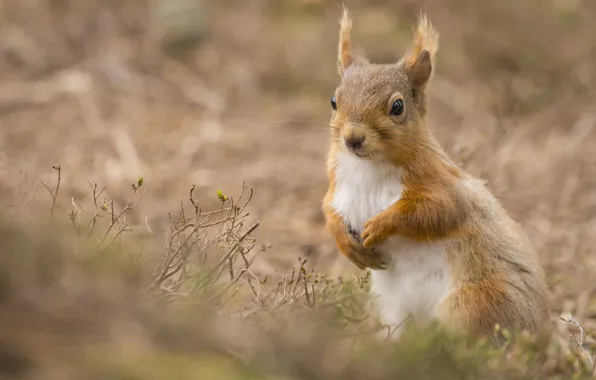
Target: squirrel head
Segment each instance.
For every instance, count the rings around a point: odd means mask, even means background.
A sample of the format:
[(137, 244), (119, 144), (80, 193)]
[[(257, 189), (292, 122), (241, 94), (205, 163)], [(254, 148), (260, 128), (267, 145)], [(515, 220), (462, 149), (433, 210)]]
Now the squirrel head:
[(375, 64), (360, 56), (353, 56), (350, 41), (351, 21), (345, 8), (340, 24), (340, 34), (338, 61), (338, 70), (341, 77), (341, 81), (331, 100), (332, 112), (331, 126), (332, 140), (338, 149), (347, 151), (361, 158), (370, 160), (387, 159), (393, 162), (403, 162), (416, 154), (422, 144), (426, 143), (426, 106), (425, 89), (432, 75), (435, 55), (438, 48), (438, 34), (424, 14), (420, 17), (412, 44), (400, 60), (392, 64)]

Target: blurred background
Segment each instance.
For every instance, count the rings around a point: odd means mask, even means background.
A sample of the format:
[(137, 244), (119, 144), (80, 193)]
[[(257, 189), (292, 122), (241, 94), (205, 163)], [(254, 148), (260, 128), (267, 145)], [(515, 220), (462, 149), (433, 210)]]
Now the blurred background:
[[(49, 195), (38, 182), (56, 180), (52, 165), (62, 165), (61, 198), (57, 200), (57, 212), (67, 212), (73, 194), (84, 201), (91, 196), (87, 181), (107, 185), (107, 196), (124, 205), (130, 194), (130, 184), (143, 177), (148, 192), (133, 214), (136, 223), (147, 223), (156, 234), (168, 229), (168, 212), (175, 213), (194, 183), (199, 203), (207, 209), (218, 205), (217, 190), (233, 197), (240, 192), (243, 180), (256, 191), (248, 210), (261, 223), (254, 237), (272, 247), (261, 256), (260, 269), (268, 274), (296, 263), (297, 256), (306, 257), (316, 270), (337, 274), (352, 267), (337, 252), (325, 228), (319, 205), (326, 189), (325, 160), (328, 143), (329, 100), (338, 82), (335, 62), (341, 2), (328, 0), (0, 0), (0, 207), (15, 209), (23, 206), (46, 213)], [(596, 267), (596, 65), (596, 3), (592, 0), (447, 0), (345, 0), (354, 20), (353, 44), (375, 62), (397, 62), (408, 43), (419, 11), (426, 10), (441, 36), (436, 75), (430, 91), (430, 124), (446, 151), (469, 172), (487, 180), (489, 186), (528, 233), (547, 272), (555, 313), (571, 311), (580, 320), (596, 317), (595, 281)]]

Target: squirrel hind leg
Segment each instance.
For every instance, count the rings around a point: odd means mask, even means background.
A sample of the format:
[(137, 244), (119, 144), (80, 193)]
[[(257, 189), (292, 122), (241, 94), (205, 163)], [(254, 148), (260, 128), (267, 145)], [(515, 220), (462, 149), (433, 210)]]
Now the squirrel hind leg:
[(437, 313), (437, 319), (447, 328), (477, 336), (493, 337), (497, 325), (505, 328), (520, 327), (525, 328), (532, 324), (519, 312), (515, 302), (505, 289), (504, 282), (492, 279), (486, 279), (473, 284), (469, 283), (452, 290), (440, 304)]

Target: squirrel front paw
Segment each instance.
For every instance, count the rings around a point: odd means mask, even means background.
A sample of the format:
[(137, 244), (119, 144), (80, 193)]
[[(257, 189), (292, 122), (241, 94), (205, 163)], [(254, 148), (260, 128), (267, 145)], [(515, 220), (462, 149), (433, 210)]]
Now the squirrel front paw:
[(367, 248), (371, 248), (383, 243), (386, 239), (395, 234), (394, 228), (388, 223), (386, 218), (381, 214), (372, 218), (365, 223), (363, 231), (361, 235), (362, 243), (363, 247)]
[(384, 260), (381, 254), (372, 248), (365, 248), (362, 244), (358, 231), (348, 227), (349, 236), (341, 242), (340, 247), (345, 256), (352, 262), (362, 270), (368, 268), (375, 270), (382, 270), (387, 269), (388, 265)]

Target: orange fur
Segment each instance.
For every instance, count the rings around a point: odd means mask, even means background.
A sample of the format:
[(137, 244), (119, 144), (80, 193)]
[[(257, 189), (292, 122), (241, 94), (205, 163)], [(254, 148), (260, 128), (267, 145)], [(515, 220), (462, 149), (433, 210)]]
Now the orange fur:
[(458, 169), (442, 161), (432, 162), (435, 166), (427, 164), (434, 158), (431, 154), (422, 165), (419, 160), (411, 159), (403, 166), (404, 172), (402, 179), (405, 186), (401, 199), (389, 208), (380, 213), (366, 224), (362, 236), (365, 247), (372, 247), (378, 245), (391, 236), (397, 234), (419, 241), (425, 241), (441, 238), (452, 238), (461, 235), (466, 227), (466, 209), (465, 200), (454, 190), (455, 186), (453, 182), (461, 179), (461, 174)]

